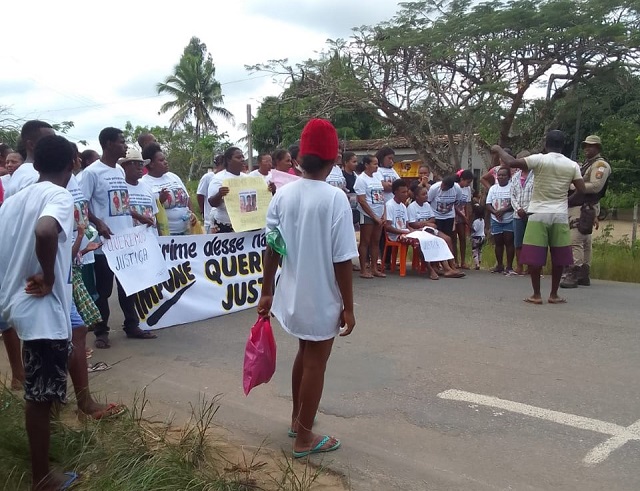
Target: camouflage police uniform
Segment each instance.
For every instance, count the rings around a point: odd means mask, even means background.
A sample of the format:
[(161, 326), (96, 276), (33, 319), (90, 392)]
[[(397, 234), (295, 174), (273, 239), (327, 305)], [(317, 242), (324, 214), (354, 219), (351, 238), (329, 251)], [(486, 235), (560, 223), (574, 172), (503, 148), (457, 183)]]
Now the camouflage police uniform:
[[(583, 234), (577, 229), (583, 204), (591, 205), (594, 209), (596, 218), (600, 211), (599, 202), (606, 190), (611, 170), (609, 165), (599, 153), (592, 158), (587, 160), (581, 167), (581, 173), (583, 177), (586, 190), (582, 199), (573, 203), (568, 210), (572, 250), (574, 265), (569, 267), (561, 283), (562, 288), (574, 288), (578, 286), (590, 286), (590, 267), (592, 251), (592, 234)], [(584, 144), (598, 145), (602, 148), (600, 138), (592, 135), (585, 139)]]

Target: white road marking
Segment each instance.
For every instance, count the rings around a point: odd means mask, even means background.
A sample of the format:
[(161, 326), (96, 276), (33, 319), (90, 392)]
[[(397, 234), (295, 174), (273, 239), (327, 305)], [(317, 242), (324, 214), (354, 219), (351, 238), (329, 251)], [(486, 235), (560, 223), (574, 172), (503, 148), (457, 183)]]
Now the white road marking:
[(438, 397), (442, 399), (459, 401), (501, 409), (577, 428), (609, 435), (611, 438), (593, 448), (582, 461), (586, 465), (593, 465), (603, 462), (613, 452), (632, 440), (640, 440), (640, 420), (627, 427), (608, 422), (547, 409), (498, 398), (454, 389), (450, 389), (440, 393)]

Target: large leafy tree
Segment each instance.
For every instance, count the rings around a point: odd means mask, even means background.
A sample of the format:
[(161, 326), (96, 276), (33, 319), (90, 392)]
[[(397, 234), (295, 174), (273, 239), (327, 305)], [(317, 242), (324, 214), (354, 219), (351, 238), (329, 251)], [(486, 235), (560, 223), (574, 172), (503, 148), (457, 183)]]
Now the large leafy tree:
[[(458, 132), (466, 141), (483, 127), (494, 126), (497, 143), (517, 147), (543, 135), (545, 129), (555, 124), (557, 105), (574, 86), (626, 63), (635, 63), (640, 45), (638, 4), (630, 0), (549, 0), (538, 2), (526, 0), (475, 2), (468, 0), (424, 0), (401, 4), (401, 9), (390, 22), (357, 28), (349, 39), (333, 41), (324, 59), (312, 60), (294, 67), (275, 61), (255, 68), (288, 75), (295, 73), (309, 81), (300, 88), (325, 100), (325, 106), (376, 108), (375, 116), (409, 139), (418, 152), (446, 172), (460, 165), (460, 154), (454, 152), (453, 137)], [(534, 99), (539, 99), (536, 120), (526, 125), (516, 125), (517, 119)], [(432, 141), (435, 134), (444, 134), (449, 140), (450, 159), (441, 159)], [(343, 72), (337, 73), (326, 68), (335, 51), (345, 62)], [(547, 85), (551, 88), (548, 98), (540, 97)]]
[[(345, 86), (351, 81), (343, 75), (349, 71), (348, 60), (341, 58), (339, 54), (334, 52), (333, 56), (309, 63), (313, 65), (313, 70), (304, 69), (299, 72), (286, 66), (286, 60), (281, 61), (280, 68), (287, 72), (286, 87), (281, 95), (276, 97), (268, 97), (264, 99), (252, 123), (252, 132), (254, 145), (259, 152), (270, 152), (276, 148), (288, 146), (298, 140), (305, 124), (310, 118), (319, 117), (329, 119), (336, 128), (340, 139), (345, 140), (382, 138), (390, 134), (391, 128), (385, 125), (375, 114), (376, 108), (372, 105), (341, 107), (323, 92), (317, 92), (313, 89), (320, 85), (329, 86), (319, 78), (327, 77), (332, 80), (341, 78), (341, 86)], [(246, 68), (252, 70), (268, 69), (264, 64)]]
[(223, 97), (220, 84), (215, 78), (215, 66), (211, 56), (207, 51), (206, 45), (196, 37), (192, 37), (185, 49), (178, 64), (174, 68), (174, 73), (157, 85), (157, 93), (170, 95), (172, 99), (161, 106), (160, 113), (173, 112), (170, 121), (170, 128), (175, 129), (188, 123), (193, 125), (195, 138), (188, 176), (190, 181), (197, 165), (195, 157), (196, 147), (203, 134), (214, 133), (218, 130), (213, 118), (217, 116), (229, 120), (233, 120), (233, 115), (223, 107)]

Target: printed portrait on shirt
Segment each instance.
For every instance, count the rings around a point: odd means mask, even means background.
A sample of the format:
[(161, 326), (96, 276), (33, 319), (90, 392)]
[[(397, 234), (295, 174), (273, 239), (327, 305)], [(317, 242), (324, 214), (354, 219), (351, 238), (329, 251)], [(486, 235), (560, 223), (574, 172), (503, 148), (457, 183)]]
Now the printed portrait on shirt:
[(127, 190), (108, 190), (109, 202), (109, 216), (120, 216), (129, 215), (129, 210), (128, 205), (129, 199)]

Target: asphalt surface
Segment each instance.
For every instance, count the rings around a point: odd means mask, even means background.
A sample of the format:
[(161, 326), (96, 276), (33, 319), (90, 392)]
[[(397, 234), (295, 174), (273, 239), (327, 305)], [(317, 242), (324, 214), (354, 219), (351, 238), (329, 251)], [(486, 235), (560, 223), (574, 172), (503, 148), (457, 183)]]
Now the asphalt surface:
[[(315, 460), (347, 476), (354, 490), (639, 490), (640, 480), (640, 433), (635, 429), (629, 440), (597, 464), (585, 464), (585, 456), (611, 436), (521, 412), (496, 408), (475, 402), (445, 399), (437, 395), (453, 389), (492, 397), (627, 427), (640, 419), (640, 285), (595, 281), (591, 287), (561, 292), (570, 300), (566, 305), (532, 306), (521, 301), (531, 292), (528, 278), (508, 277), (473, 271), (465, 279), (432, 281), (415, 275), (366, 280), (354, 276), (357, 326), (352, 336), (335, 341), (315, 430), (340, 437), (344, 448)], [(160, 331), (156, 340), (126, 340), (121, 332), (113, 333), (111, 350), (95, 352), (93, 359), (116, 363), (112, 370), (91, 376), (92, 389), (103, 397), (130, 402), (144, 387), (150, 403), (144, 414), (183, 421), (199, 399), (220, 395), (216, 421), (227, 430), (231, 438), (254, 446), (264, 441), (270, 448), (290, 450), (291, 442), (286, 433), (290, 418), (290, 368), (298, 343), (275, 325), (279, 365), (272, 381), (244, 397), (242, 390), (243, 351), (248, 331), (256, 316), (252, 310)], [(120, 324), (122, 318), (115, 301), (112, 327)], [(1, 357), (0, 368), (6, 371), (6, 359)], [(550, 288), (546, 277), (542, 289)], [(572, 420), (561, 413), (557, 418)]]

